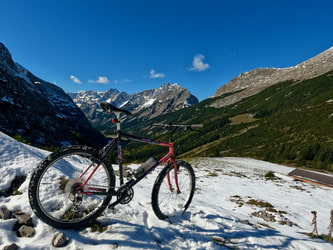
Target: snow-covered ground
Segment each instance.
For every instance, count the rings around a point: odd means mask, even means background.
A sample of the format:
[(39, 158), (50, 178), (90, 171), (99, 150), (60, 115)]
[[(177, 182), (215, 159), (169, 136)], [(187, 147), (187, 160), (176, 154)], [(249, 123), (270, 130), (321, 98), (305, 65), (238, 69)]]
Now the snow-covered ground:
[[(297, 182), (286, 175), (293, 169), (288, 167), (257, 160), (240, 158), (197, 158), (189, 160), (194, 168), (197, 176), (197, 188), (192, 204), (183, 217), (175, 219), (170, 222), (158, 220), (153, 213), (150, 202), (151, 191), (157, 172), (153, 173), (135, 187), (135, 197), (131, 203), (117, 206), (115, 210), (107, 210), (98, 220), (108, 227), (105, 232), (94, 232), (89, 228), (80, 231), (55, 229), (45, 224), (32, 214), (33, 220), (36, 227), (36, 235), (31, 238), (19, 238), (12, 229), (16, 219), (0, 220), (0, 249), (14, 242), (22, 249), (53, 249), (50, 242), (58, 232), (63, 232), (72, 239), (64, 249), (220, 249), (333, 249), (333, 244), (323, 240), (312, 238), (304, 234), (313, 231), (311, 210), (317, 211), (318, 230), (320, 234), (327, 234), (330, 221), (330, 212), (333, 207), (333, 189), (307, 183)], [(0, 132), (0, 190), (7, 189), (16, 175), (28, 175), (27, 179), (20, 188), (22, 195), (6, 197), (0, 197), (0, 206), (6, 205), (9, 210), (21, 210), (32, 215), (27, 196), (27, 189), (31, 173), (36, 166), (49, 152), (22, 144), (5, 135)], [(264, 175), (272, 170), (279, 179), (275, 180), (266, 180)], [(269, 211), (261, 206), (264, 202), (272, 206)], [(265, 214), (265, 219), (258, 217)], [(137, 165), (130, 165), (133, 169)]]

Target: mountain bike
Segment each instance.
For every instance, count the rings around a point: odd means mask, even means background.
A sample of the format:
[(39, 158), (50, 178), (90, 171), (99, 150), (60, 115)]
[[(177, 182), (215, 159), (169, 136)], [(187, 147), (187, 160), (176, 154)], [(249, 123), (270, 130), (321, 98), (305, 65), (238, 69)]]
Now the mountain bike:
[[(75, 145), (64, 148), (47, 156), (36, 168), (32, 174), (28, 189), (29, 201), (33, 211), (42, 221), (56, 228), (79, 228), (91, 224), (107, 207), (112, 208), (119, 204), (127, 204), (133, 199), (134, 195), (133, 187), (164, 162), (165, 165), (157, 176), (151, 195), (153, 211), (160, 220), (183, 214), (191, 203), (195, 188), (195, 176), (194, 171), (190, 164), (184, 161), (175, 159), (174, 144), (170, 138), (168, 143), (128, 134), (121, 132), (121, 115), (132, 115), (129, 111), (118, 108), (104, 101), (101, 105), (102, 109), (109, 113), (114, 113), (117, 117), (111, 121), (116, 124), (116, 135), (108, 140), (105, 146), (100, 149), (95, 149), (89, 146)], [(168, 148), (168, 153), (158, 160), (152, 157), (129, 175), (125, 181), (123, 162), (123, 145), (130, 141), (136, 141), (158, 145)], [(153, 124), (169, 130), (171, 138), (176, 131), (180, 129), (186, 131), (203, 126), (199, 124), (189, 125), (175, 125), (170, 124)], [(118, 170), (119, 186), (116, 186), (116, 177), (112, 165), (108, 162), (108, 157), (113, 150), (117, 151), (119, 171)], [(113, 196), (115, 200), (111, 203)]]

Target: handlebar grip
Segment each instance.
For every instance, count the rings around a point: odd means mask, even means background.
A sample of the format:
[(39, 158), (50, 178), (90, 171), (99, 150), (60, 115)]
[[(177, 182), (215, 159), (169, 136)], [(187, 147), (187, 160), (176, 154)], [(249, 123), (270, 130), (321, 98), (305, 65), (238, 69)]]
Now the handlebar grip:
[(192, 128), (202, 128), (203, 126), (203, 124), (193, 124), (189, 126)]
[(170, 124), (172, 123), (168, 124), (158, 123), (154, 123), (153, 126), (171, 127), (187, 128), (202, 128), (203, 126), (203, 124), (198, 124), (186, 125), (182, 125)]
[(155, 123), (151, 125), (155, 126), (166, 126), (168, 124)]

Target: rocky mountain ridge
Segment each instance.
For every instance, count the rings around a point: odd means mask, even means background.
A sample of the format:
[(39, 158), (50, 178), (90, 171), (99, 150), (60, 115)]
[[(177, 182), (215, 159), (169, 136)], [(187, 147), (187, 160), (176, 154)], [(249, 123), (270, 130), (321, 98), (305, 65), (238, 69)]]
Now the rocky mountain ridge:
[(254, 95), (271, 86), (280, 82), (290, 80), (299, 81), (307, 79), (310, 79), (327, 72), (333, 70), (333, 46), (318, 55), (303, 62), (295, 66), (287, 68), (260, 68), (245, 72), (236, 77), (223, 86), (218, 89), (211, 98), (224, 96), (223, 98), (219, 98), (211, 105), (214, 107), (223, 107), (237, 102), (244, 98)]
[(118, 107), (122, 108), (131, 112), (134, 116), (129, 117), (130, 120), (137, 119), (150, 119), (166, 113), (178, 110), (198, 103), (198, 99), (194, 96), (186, 89), (176, 84), (167, 83), (155, 89), (145, 90), (139, 93), (129, 94), (113, 89), (104, 92), (86, 91), (81, 91), (77, 93), (68, 93), (76, 104), (85, 114), (88, 119), (92, 124), (97, 126), (110, 120), (110, 115), (102, 111), (100, 107), (101, 102), (106, 101)]
[(82, 142), (97, 145), (104, 141), (104, 137), (92, 127), (80, 109), (74, 103), (70, 97), (60, 88), (35, 76), (26, 69), (14, 61), (8, 49), (0, 42), (0, 130), (11, 136), (18, 136), (35, 146), (53, 146), (60, 147), (70, 144)]

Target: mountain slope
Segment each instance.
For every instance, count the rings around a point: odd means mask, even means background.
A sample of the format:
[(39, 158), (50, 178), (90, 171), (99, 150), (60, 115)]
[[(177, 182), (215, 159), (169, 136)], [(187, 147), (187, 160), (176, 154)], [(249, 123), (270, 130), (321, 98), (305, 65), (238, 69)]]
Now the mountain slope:
[(105, 112), (100, 108), (100, 103), (106, 101), (117, 105), (118, 106), (125, 102), (130, 96), (124, 92), (120, 92), (115, 89), (111, 89), (105, 92), (85, 91), (81, 91), (77, 93), (67, 93), (72, 99), (76, 105), (80, 108), (92, 125), (97, 126), (101, 123), (107, 122), (111, 118), (106, 116)]
[(139, 93), (131, 94), (131, 95), (124, 92), (120, 92), (115, 89), (111, 89), (105, 92), (82, 91), (78, 93), (68, 93), (85, 114), (88, 119), (94, 126), (98, 128), (111, 126), (109, 123), (110, 115), (104, 112), (100, 107), (101, 102), (105, 101), (129, 111), (134, 115), (126, 119), (127, 122), (132, 121), (138, 122), (144, 120), (148, 120), (163, 114), (185, 108), (198, 103), (198, 99), (194, 96), (186, 89), (176, 84), (171, 84), (167, 83), (155, 89), (146, 90)]
[(333, 157), (332, 153), (333, 145), (333, 133), (332, 129), (333, 121), (333, 102), (332, 98), (333, 94), (333, 71), (318, 77), (300, 82), (296, 84), (292, 81), (281, 83), (266, 89), (260, 93), (221, 110), (230, 122), (227, 126), (218, 129), (213, 132), (218, 134), (218, 138), (207, 152), (220, 155), (235, 155), (250, 156), (262, 159), (278, 162), (288, 162), (304, 166), (308, 166), (318, 168), (322, 168), (333, 171)]
[(258, 93), (268, 87), (283, 81), (292, 80), (303, 80), (312, 78), (323, 74), (329, 71), (333, 70), (333, 46), (327, 50), (312, 58), (293, 67), (287, 68), (261, 68), (246, 72), (241, 74), (217, 90), (213, 96), (214, 97), (218, 97), (230, 93), (231, 94), (222, 99), (218, 99), (212, 103), (212, 106), (219, 107), (227, 106), (237, 102), (244, 98)]
[[(185, 134), (179, 133), (176, 137), (178, 153), (185, 157), (191, 156), (236, 156), (256, 158), (281, 163), (294, 164), (333, 171), (333, 110), (333, 71), (314, 78), (297, 82), (289, 81), (279, 83), (267, 88), (259, 93), (228, 106), (220, 108), (214, 108), (211, 104), (219, 100), (223, 100), (225, 96), (210, 98), (186, 109), (162, 116), (145, 123), (145, 128), (141, 128), (141, 133), (150, 136), (158, 136), (162, 139), (167, 139), (158, 127), (150, 126), (154, 123), (165, 123), (169, 122), (185, 124), (190, 123), (203, 123), (202, 134), (191, 132)], [(155, 149), (151, 146), (134, 147), (129, 156), (135, 157), (142, 156), (147, 157)]]
[(14, 62), (7, 48), (0, 42), (0, 130), (12, 136), (18, 136), (30, 143), (37, 146), (55, 146), (59, 147), (71, 143), (76, 143), (81, 142), (93, 144), (100, 144), (104, 139), (102, 135), (94, 130), (82, 112), (62, 89), (37, 77), (17, 63)]

